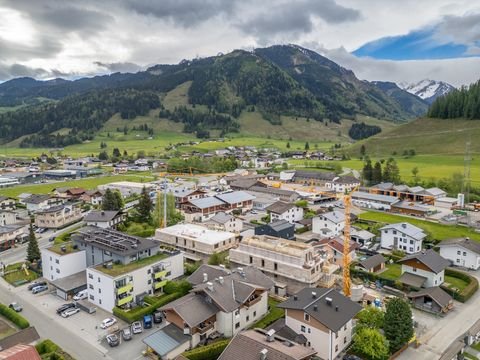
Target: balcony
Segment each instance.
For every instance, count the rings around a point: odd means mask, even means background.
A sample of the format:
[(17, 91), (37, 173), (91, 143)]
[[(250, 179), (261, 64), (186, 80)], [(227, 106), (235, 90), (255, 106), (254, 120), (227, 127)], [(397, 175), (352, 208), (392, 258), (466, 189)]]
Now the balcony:
[(117, 288), (117, 295), (121, 295), (125, 293), (129, 292), (133, 290), (133, 283), (130, 283), (126, 285), (121, 287)]
[(154, 285), (154, 289), (157, 290), (163, 287), (167, 284), (168, 280), (161, 280), (163, 281), (155, 282)]
[(209, 330), (215, 327), (213, 322), (205, 322), (200, 324), (195, 328), (197, 328), (199, 333), (202, 334), (206, 333)]
[(124, 297), (120, 299), (117, 299), (117, 306), (122, 306), (131, 302), (133, 302), (133, 295), (129, 295), (129, 296)]
[(167, 270), (161, 270), (157, 272), (154, 272), (154, 279), (159, 279), (165, 277), (167, 273)]
[(245, 302), (245, 306), (248, 307), (252, 306), (259, 302), (260, 301), (262, 297), (258, 295), (253, 295)]

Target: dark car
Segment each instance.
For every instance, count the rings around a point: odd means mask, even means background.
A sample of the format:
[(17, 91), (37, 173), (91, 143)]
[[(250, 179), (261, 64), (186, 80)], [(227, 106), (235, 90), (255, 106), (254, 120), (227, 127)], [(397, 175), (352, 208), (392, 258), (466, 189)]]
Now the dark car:
[(349, 354), (347, 354), (343, 356), (343, 360), (361, 360), (363, 359), (355, 355)]
[(162, 312), (155, 312), (153, 315), (153, 319), (154, 323), (162, 323), (163, 319), (163, 315)]
[(28, 288), (29, 291), (34, 290), (32, 289), (38, 286), (43, 286), (47, 285), (47, 282), (43, 281), (36, 281), (38, 282), (34, 282), (29, 285)]
[(65, 304), (64, 304), (58, 308), (57, 307), (56, 313), (59, 315), (65, 311), (71, 308), (75, 308), (77, 306), (73, 303), (67, 303)]
[(115, 334), (109, 334), (111, 335), (107, 335), (106, 339), (108, 343), (111, 347), (114, 347), (119, 345), (120, 341), (119, 337)]
[(130, 328), (131, 327), (127, 327), (122, 330), (122, 338), (127, 341), (132, 339), (132, 332)]

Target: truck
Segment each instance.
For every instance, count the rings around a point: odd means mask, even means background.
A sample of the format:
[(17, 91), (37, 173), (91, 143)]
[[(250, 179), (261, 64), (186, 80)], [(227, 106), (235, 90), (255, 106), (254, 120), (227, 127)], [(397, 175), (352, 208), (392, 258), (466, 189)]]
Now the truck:
[(152, 315), (145, 315), (143, 318), (143, 325), (144, 329), (152, 328), (153, 324), (153, 320)]

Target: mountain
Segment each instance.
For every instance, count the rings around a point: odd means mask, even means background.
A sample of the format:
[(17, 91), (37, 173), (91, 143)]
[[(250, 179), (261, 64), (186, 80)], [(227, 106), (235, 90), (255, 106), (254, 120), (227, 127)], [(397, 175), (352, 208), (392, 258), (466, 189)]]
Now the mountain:
[(390, 82), (375, 81), (371, 82), (384, 92), (390, 97), (396, 100), (404, 110), (417, 115), (421, 116), (425, 114), (428, 108), (428, 103), (420, 98), (419, 96), (415, 95), (403, 90), (394, 83)]
[(463, 87), (460, 89), (456, 89), (443, 96), (436, 99), (432, 104), (427, 115), (432, 118), (453, 119), (463, 118), (473, 120), (480, 120), (480, 80), (467, 87)]
[(447, 94), (456, 88), (455, 87), (445, 82), (425, 79), (415, 83), (410, 84), (406, 83), (400, 83), (399, 86), (404, 90), (419, 97), (424, 100), (429, 104), (433, 103), (434, 100), (439, 97)]
[[(184, 124), (184, 132), (196, 133), (197, 137), (209, 137), (209, 130), (219, 130), (221, 134), (239, 131), (238, 117), (245, 112), (257, 112), (272, 124), (281, 125), (281, 116), (300, 117), (317, 121), (340, 122), (342, 118), (356, 119), (357, 114), (397, 122), (406, 122), (426, 112), (426, 104), (399, 88), (392, 92), (383, 85), (359, 80), (353, 72), (310, 50), (293, 45), (257, 49), (253, 51), (236, 50), (228, 54), (191, 60), (184, 60), (177, 64), (156, 65), (144, 71), (133, 74), (116, 73), (71, 81), (60, 79), (41, 81), (29, 78), (19, 78), (0, 84), (0, 106), (28, 105), (17, 110), (0, 114), (0, 138), (7, 142), (25, 135), (34, 134), (22, 140), (22, 146), (61, 146), (91, 139), (113, 113), (119, 113), (124, 119), (145, 114), (156, 108), (160, 117)], [(185, 105), (166, 109), (162, 103), (164, 96), (183, 84), (188, 84)], [(61, 129), (70, 129), (68, 134), (55, 132)], [(124, 102), (128, 103), (132, 111), (125, 108)]]

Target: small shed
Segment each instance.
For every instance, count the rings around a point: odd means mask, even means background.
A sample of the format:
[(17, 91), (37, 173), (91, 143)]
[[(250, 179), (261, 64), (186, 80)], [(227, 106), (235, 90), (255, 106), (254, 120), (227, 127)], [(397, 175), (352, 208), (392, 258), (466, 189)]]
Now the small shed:
[(174, 358), (189, 349), (191, 336), (184, 334), (183, 330), (179, 329), (175, 324), (170, 324), (162, 329), (148, 336), (141, 341), (147, 345), (147, 353), (152, 353), (158, 355), (162, 359), (166, 358), (169, 359)]
[(432, 313), (439, 314), (446, 313), (453, 308), (453, 298), (447, 293), (438, 286), (434, 287), (423, 289), (417, 292), (412, 292), (408, 294), (408, 298), (411, 299), (413, 306), (419, 309), (427, 311)]
[(86, 271), (84, 270), (77, 273), (52, 281), (51, 285), (55, 287), (57, 296), (65, 300), (67, 300), (80, 291), (85, 290), (87, 287)]
[(380, 271), (384, 269), (386, 260), (384, 256), (380, 254), (376, 254), (376, 255), (369, 257), (358, 264), (358, 267), (364, 269), (365, 271), (375, 273)]

